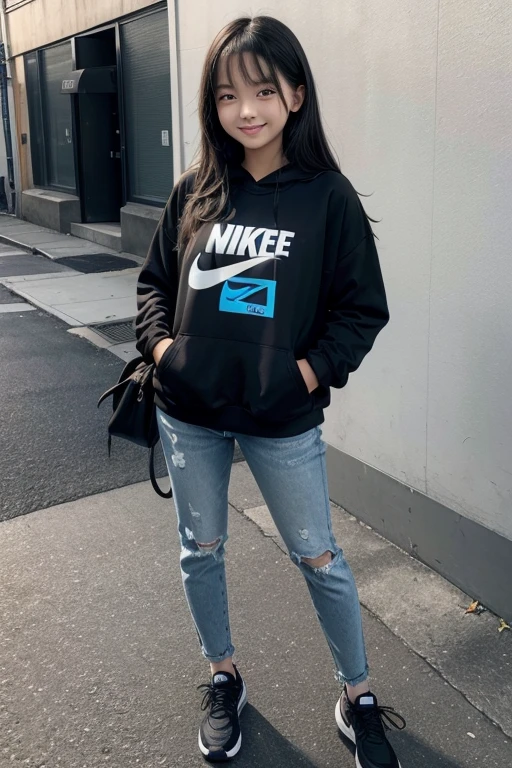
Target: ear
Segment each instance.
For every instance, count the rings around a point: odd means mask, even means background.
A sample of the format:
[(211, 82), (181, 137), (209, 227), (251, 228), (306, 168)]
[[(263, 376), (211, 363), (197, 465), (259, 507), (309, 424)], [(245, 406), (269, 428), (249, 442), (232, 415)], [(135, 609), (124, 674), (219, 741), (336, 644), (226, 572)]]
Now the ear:
[(298, 112), (302, 106), (305, 98), (305, 85), (300, 85), (296, 90), (293, 95), (292, 99), (292, 103), (290, 109), (291, 112)]

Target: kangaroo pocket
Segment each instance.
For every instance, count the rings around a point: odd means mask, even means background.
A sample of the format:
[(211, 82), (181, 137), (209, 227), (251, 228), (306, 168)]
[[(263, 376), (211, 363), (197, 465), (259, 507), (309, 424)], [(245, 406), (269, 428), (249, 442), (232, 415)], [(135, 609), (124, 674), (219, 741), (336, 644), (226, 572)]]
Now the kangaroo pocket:
[(243, 342), (178, 334), (175, 341), (164, 354), (157, 368), (156, 373), (166, 399), (185, 409), (219, 409), (232, 406), (242, 408), (261, 420), (286, 421), (305, 414), (313, 408), (313, 400), (308, 391), (292, 352), (288, 350)]

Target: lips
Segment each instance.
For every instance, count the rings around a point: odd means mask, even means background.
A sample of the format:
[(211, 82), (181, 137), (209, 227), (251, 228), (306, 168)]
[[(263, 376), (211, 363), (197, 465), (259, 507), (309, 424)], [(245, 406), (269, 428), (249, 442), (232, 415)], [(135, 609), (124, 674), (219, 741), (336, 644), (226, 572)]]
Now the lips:
[(265, 123), (261, 125), (253, 126), (245, 126), (240, 128), (241, 131), (245, 134), (251, 136), (256, 135), (265, 127)]

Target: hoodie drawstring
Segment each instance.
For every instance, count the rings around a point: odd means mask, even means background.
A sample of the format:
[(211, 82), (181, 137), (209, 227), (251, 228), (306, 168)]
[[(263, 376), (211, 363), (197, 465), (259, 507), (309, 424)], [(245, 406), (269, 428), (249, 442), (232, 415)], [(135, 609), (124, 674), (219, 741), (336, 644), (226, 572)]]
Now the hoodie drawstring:
[[(277, 231), (279, 229), (278, 224), (278, 217), (279, 195), (280, 190), (279, 188), (279, 184), (281, 172), (281, 169), (279, 169), (277, 175), (275, 190), (274, 195), (273, 213), (274, 219), (274, 227)], [(274, 281), (276, 281), (277, 263), (277, 257), (274, 257)]]

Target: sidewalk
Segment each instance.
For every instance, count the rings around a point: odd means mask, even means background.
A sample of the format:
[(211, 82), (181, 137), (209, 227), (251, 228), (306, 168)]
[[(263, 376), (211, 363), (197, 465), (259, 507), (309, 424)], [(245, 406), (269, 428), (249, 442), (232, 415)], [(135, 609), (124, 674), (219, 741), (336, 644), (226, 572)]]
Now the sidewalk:
[[(118, 768), (192, 767), (205, 765), (196, 745), (201, 697), (195, 687), (206, 680), (207, 666), (200, 656), (181, 585), (174, 514), (170, 503), (158, 498), (146, 482), (19, 517), (1, 525), (0, 591), (4, 614), (0, 629), (2, 654), (0, 686), (0, 766), (95, 768), (106, 765)], [(501, 768), (512, 765), (512, 741), (459, 692), (461, 667), (467, 667), (479, 696), (478, 678), (486, 684), (487, 663), (496, 648), (510, 659), (510, 636), (496, 632), (497, 620), (489, 615), (463, 616), (467, 597), (338, 509), (333, 509), (334, 530), (354, 569), (364, 608), (364, 622), (374, 687), (383, 704), (392, 706), (407, 718), (407, 731), (391, 734), (404, 768)], [(230, 540), (227, 547), (232, 628), (240, 666), (248, 684), (249, 704), (243, 715), (244, 745), (234, 764), (244, 768), (353, 768), (354, 757), (338, 737), (333, 714), (338, 691), (331, 659), (299, 571), (281, 550), (260, 495), (245, 464), (234, 465), (230, 493)], [(498, 712), (511, 704), (493, 679), (487, 705)], [(444, 670), (435, 669), (436, 659), (422, 660), (428, 646), (434, 655), (448, 653)], [(460, 645), (444, 635), (444, 625), (456, 627), (463, 640)]]
[(78, 256), (85, 254), (107, 254), (142, 261), (132, 254), (119, 253), (103, 246), (80, 238), (58, 232), (26, 221), (7, 214), (0, 214), (0, 242), (29, 250), (53, 260)]
[(135, 354), (134, 335), (131, 322), (136, 313), (136, 281), (143, 259), (132, 254), (120, 253), (88, 241), (55, 232), (6, 215), (0, 215), (0, 243), (18, 249), (10, 258), (10, 265), (6, 267), (6, 256), (1, 259), (0, 283), (29, 303), (59, 318), (68, 324), (71, 332), (86, 338), (97, 346), (105, 348), (127, 361)]

